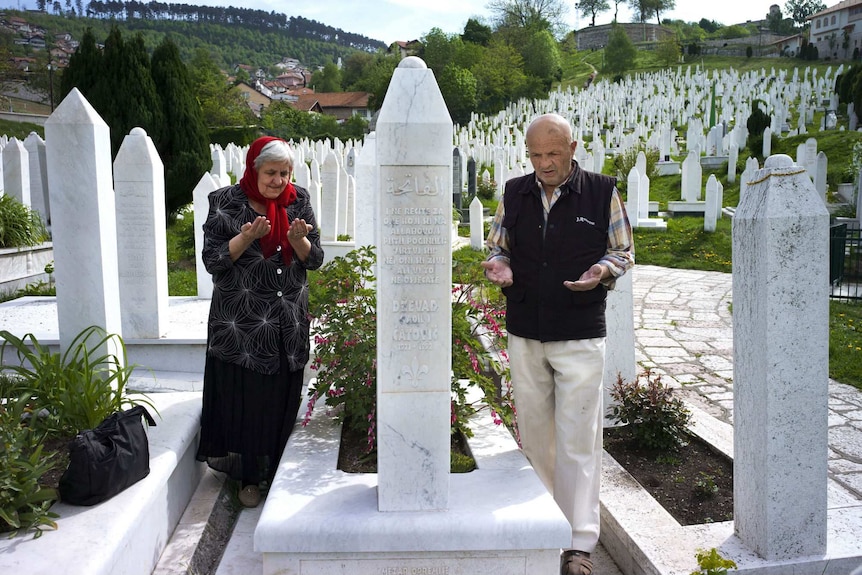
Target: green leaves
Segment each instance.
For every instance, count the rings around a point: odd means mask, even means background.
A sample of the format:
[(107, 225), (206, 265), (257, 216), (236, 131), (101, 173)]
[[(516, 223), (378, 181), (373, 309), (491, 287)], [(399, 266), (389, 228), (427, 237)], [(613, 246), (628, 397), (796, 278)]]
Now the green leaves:
[(153, 407), (143, 396), (136, 401), (126, 393), (126, 385), (135, 365), (128, 366), (125, 347), (120, 335), (108, 334), (100, 326), (91, 326), (79, 333), (63, 353), (52, 352), (48, 346), (41, 344), (32, 333), (20, 338), (5, 330), (0, 331), (0, 362), (3, 370), (14, 375), (21, 391), (29, 395), (31, 408), (35, 412), (45, 409), (48, 417), (38, 422), (52, 432), (73, 435), (82, 430), (96, 427), (106, 416), (140, 402)]
[[(376, 356), (377, 352), (376, 299), (374, 268), (376, 255), (372, 246), (364, 246), (331, 261), (311, 280), (309, 294), (309, 311), (313, 318), (314, 356), (311, 368), (317, 372), (316, 382), (309, 387), (309, 399), (306, 422), (319, 399), (332, 408), (347, 428), (368, 435), (367, 450), (372, 453), (376, 446)], [(467, 249), (462, 256), (457, 252), (453, 277), (461, 283), (453, 286), (452, 317), (452, 391), (451, 433), (460, 432), (469, 437), (468, 418), (478, 410), (487, 407), (498, 424), (512, 423), (511, 399), (504, 389), (501, 397), (499, 385), (506, 377), (507, 363), (504, 348), (504, 302), (497, 289), (491, 289), (483, 278), (479, 264), (482, 253)]]
[(47, 231), (39, 213), (20, 202), (10, 195), (0, 195), (0, 248), (35, 246), (47, 240), (48, 236)]
[(661, 376), (648, 370), (641, 376), (646, 382), (642, 384), (638, 379), (632, 382), (626, 382), (619, 376), (610, 393), (616, 404), (610, 409), (610, 416), (613, 420), (630, 426), (634, 437), (640, 447), (663, 452), (674, 450), (686, 442), (688, 434), (686, 428), (691, 418), (691, 414), (679, 398), (673, 398), (673, 389), (661, 383)]
[(15, 386), (10, 380), (5, 379), (0, 387), (7, 402), (0, 404), (0, 532), (12, 530), (14, 534), (35, 527), (34, 538), (41, 535), (41, 528), (45, 526), (56, 528), (56, 523), (52, 520), (58, 516), (49, 511), (50, 505), (57, 497), (55, 490), (39, 486), (39, 479), (52, 465), (52, 461), (43, 455), (40, 443), (44, 436), (33, 429), (22, 424), (28, 409), (29, 396), (25, 393), (17, 397), (7, 395)]

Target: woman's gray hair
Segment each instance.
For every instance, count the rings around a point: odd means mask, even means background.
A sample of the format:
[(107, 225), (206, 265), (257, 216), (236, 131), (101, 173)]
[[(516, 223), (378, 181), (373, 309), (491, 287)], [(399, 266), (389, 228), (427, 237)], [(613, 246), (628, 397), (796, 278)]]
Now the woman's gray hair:
[(270, 162), (287, 162), (292, 171), (294, 164), (294, 157), (290, 146), (284, 140), (273, 140), (265, 145), (255, 159), (254, 164), (255, 171), (259, 169), (261, 165)]

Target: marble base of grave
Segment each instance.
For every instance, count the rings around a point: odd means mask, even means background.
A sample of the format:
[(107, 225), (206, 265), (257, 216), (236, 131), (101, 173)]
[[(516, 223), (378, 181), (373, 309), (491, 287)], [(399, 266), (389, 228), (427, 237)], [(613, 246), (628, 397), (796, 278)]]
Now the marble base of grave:
[(703, 216), (706, 208), (706, 201), (668, 201), (668, 213), (675, 215), (698, 215)]
[(675, 175), (679, 175), (681, 172), (681, 167), (680, 162), (674, 161), (658, 161), (656, 165), (657, 172), (659, 176)]
[(656, 218), (652, 218), (642, 219), (638, 218), (636, 224), (632, 227), (643, 228), (666, 229), (667, 223), (664, 219)]
[(42, 281), (47, 282), (49, 278), (45, 271), (45, 266), (53, 261), (53, 244), (48, 241), (37, 246), (14, 248), (0, 248), (0, 289), (9, 292), (14, 292), (28, 285)]
[(700, 163), (702, 168), (710, 170), (721, 168), (723, 164), (726, 164), (729, 160), (729, 156), (702, 156), (700, 159)]
[(649, 201), (648, 204), (648, 213), (651, 214), (658, 214), (659, 208), (659, 202), (657, 201)]
[[(724, 521), (684, 526), (676, 521), (611, 455), (604, 453), (602, 471), (601, 518), (601, 542), (624, 574), (681, 575), (691, 573), (695, 564), (695, 555), (699, 550), (716, 548), (721, 555), (736, 562), (734, 574), (755, 575), (848, 575), (858, 573), (862, 560), (862, 549), (858, 542), (858, 534), (862, 526), (862, 505), (830, 496), (827, 512), (828, 538), (827, 552), (823, 555), (801, 557), (789, 560), (770, 561), (759, 556), (734, 534), (734, 521)], [(705, 441), (717, 452), (733, 458), (733, 426), (716, 419), (692, 403), (684, 401), (693, 416), (688, 430)]]
[(475, 436), (468, 441), (478, 467), (472, 472), (450, 476), (449, 507), (444, 511), (378, 511), (377, 473), (346, 473), (337, 469), (341, 427), (319, 405), (307, 426), (294, 429), (254, 533), (254, 549), (263, 556), (263, 575), (290, 574), (302, 575), (459, 574), (482, 575), (529, 575), (558, 572), (560, 550), (571, 538), (569, 524), (524, 457), (508, 430), (494, 425), (487, 413), (470, 421)]
[(733, 207), (729, 206), (728, 207), (724, 207), (721, 212), (722, 216), (722, 217), (726, 216), (731, 219), (735, 216), (736, 208), (737, 207)]

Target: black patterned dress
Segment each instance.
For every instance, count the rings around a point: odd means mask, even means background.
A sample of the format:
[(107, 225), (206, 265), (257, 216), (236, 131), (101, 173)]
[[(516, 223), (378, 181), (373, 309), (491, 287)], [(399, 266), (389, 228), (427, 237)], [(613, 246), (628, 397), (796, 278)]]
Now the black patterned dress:
[(307, 235), (312, 248), (305, 263), (294, 257), (286, 266), (280, 250), (268, 258), (264, 258), (259, 241), (255, 241), (235, 262), (231, 262), (228, 244), (240, 231), (242, 225), (259, 215), (252, 209), (238, 184), (214, 191), (209, 197), (209, 211), (204, 230), (203, 264), (213, 277), (213, 294), (209, 317), (200, 442), (196, 458), (246, 484), (257, 484), (273, 477), (283, 450), (295, 423), (301, 399), (304, 367), (309, 357), (308, 286), (306, 272), (320, 267), (324, 257), (317, 224), (307, 190), (297, 186), (297, 198), (287, 209), (289, 220), (300, 217), (315, 228)]

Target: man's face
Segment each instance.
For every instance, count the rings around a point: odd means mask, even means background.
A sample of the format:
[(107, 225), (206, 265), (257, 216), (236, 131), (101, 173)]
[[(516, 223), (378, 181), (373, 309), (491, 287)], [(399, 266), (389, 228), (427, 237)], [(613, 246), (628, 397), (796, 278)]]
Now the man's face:
[(546, 191), (550, 191), (562, 184), (567, 178), (572, 168), (571, 164), (577, 144), (576, 140), (570, 144), (557, 132), (550, 132), (540, 129), (528, 135), (526, 143), (531, 163), (539, 180), (543, 185)]

